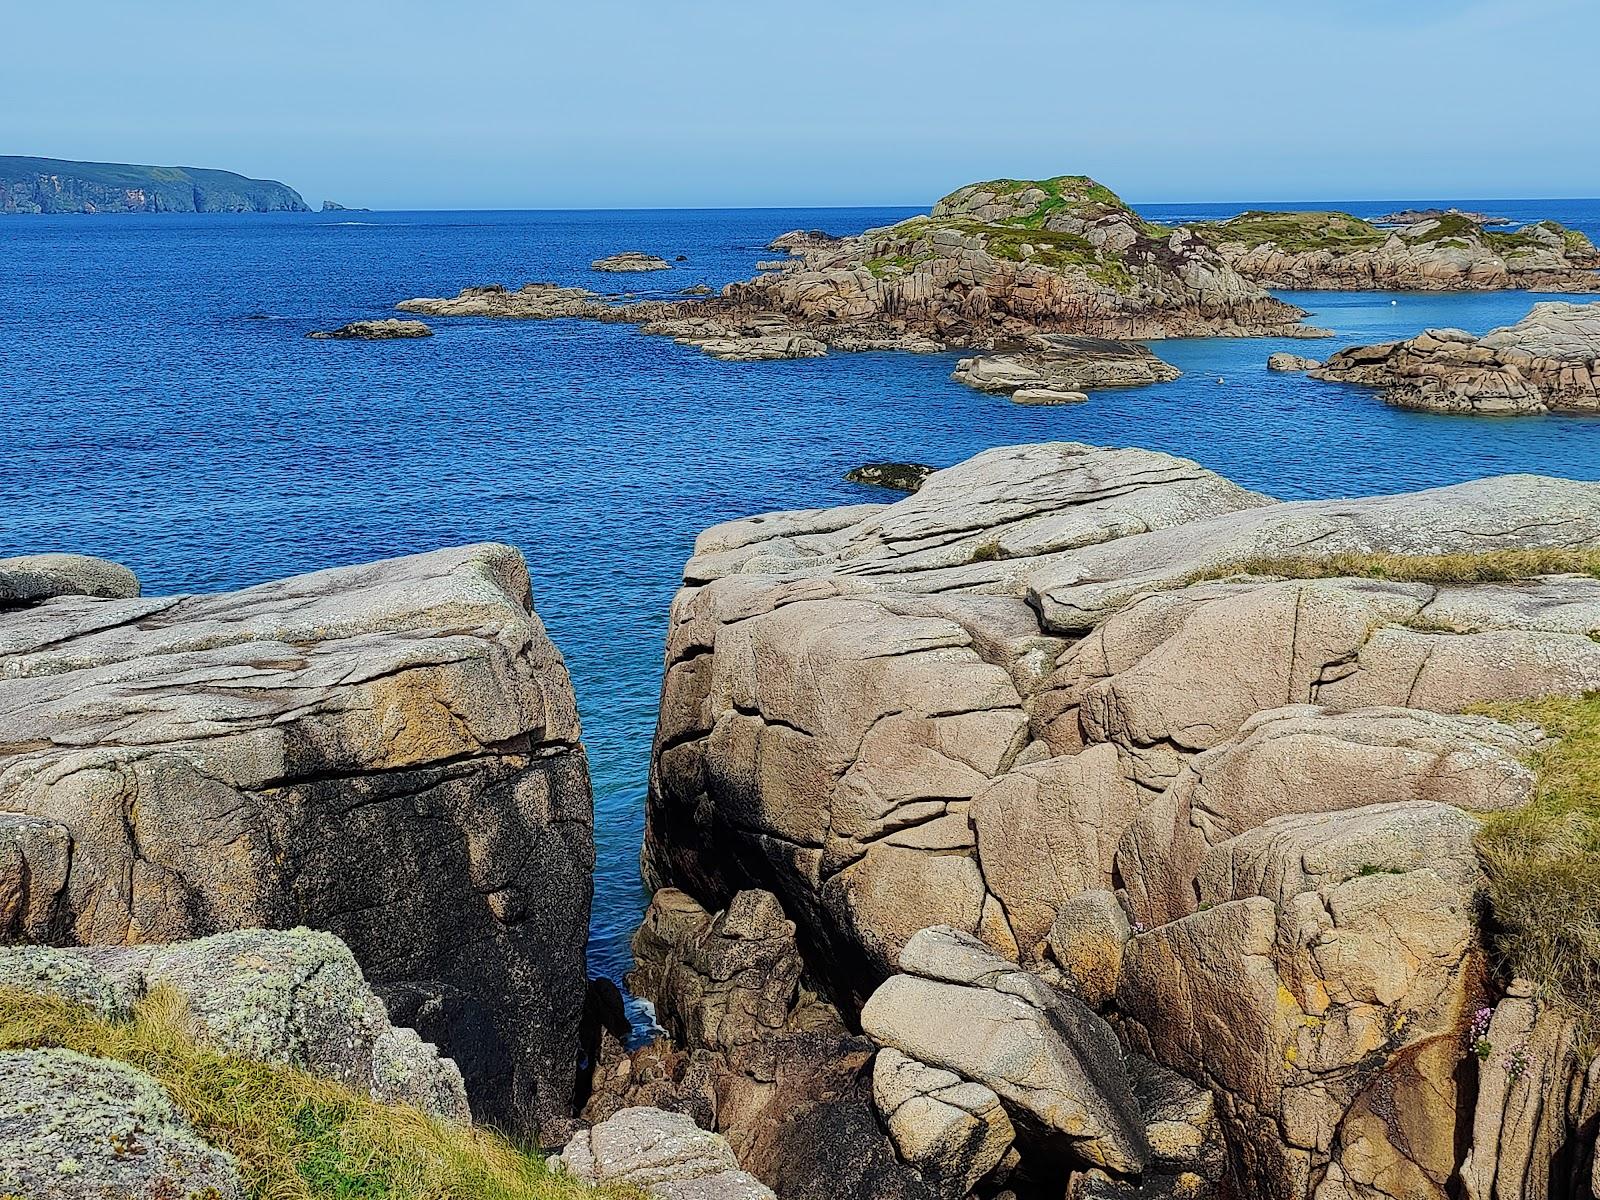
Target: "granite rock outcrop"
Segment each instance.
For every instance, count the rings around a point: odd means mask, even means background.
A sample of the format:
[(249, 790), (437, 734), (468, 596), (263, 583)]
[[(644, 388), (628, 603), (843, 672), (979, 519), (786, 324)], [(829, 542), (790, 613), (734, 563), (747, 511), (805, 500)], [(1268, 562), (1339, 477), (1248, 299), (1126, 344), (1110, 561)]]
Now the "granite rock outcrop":
[(576, 709), (565, 666), (532, 609), (526, 565), (513, 548), (482, 544), (307, 575), (225, 594), (106, 599), (64, 595), (0, 613), (0, 930), (6, 937), (71, 946), (146, 946), (241, 929), (310, 926), (341, 937), (398, 1024), (414, 1027), (460, 1065), (476, 1115), (531, 1133), (560, 1124), (570, 1112), (577, 1061), (593, 857), (592, 804)]
[[(1600, 484), (1510, 475), (1400, 496), (1281, 503), (1170, 455), (1061, 443), (994, 450), (939, 473), (898, 503), (760, 515), (703, 532), (673, 607), (649, 798), (644, 866), (649, 883), (709, 914), (760, 888), (794, 927), (798, 980), (881, 1047), (887, 1122), (897, 1154), (927, 1181), (954, 1180), (983, 1194), (1050, 1176), (1074, 1196), (1258, 1194), (1297, 1200), (1441, 1199), (1458, 1185), (1480, 1089), (1465, 1030), (1500, 990), (1487, 949), (1477, 821), (1528, 804), (1542, 731), (1473, 713), (1476, 706), (1600, 689), (1600, 581), (1587, 571), (1522, 577), (1361, 574), (1361, 560), (1600, 548)], [(890, 1121), (908, 1099), (970, 1084), (994, 1094), (1014, 1131), (1012, 1150), (974, 1176), (993, 1155), (980, 1091), (953, 1105), (919, 1100), (914, 1130)], [(1592, 1162), (1592, 1138), (1579, 1123), (1552, 1132), (1541, 1151)], [(1190, 1122), (1158, 1118), (1153, 1072)], [(1044, 1062), (1092, 1064), (1071, 1079), (1064, 1065), (1039, 1092)], [(1075, 1058), (1043, 1048), (1074, 1030)]]
[(1387, 403), (1403, 408), (1439, 412), (1490, 415), (1535, 415), (1547, 412), (1600, 413), (1600, 304), (1537, 303), (1523, 320), (1480, 336), (1453, 329), (1431, 329), (1405, 341), (1342, 349), (1310, 373), (1316, 379), (1376, 386)]

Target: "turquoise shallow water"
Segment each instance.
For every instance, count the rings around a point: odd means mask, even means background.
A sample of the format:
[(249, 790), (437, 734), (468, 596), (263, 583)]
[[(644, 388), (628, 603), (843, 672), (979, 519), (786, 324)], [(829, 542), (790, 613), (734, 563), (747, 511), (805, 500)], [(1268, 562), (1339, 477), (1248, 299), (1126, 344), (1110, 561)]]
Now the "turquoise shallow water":
[[(1169, 385), (1093, 395), (1087, 406), (1025, 409), (949, 381), (955, 355), (850, 354), (789, 363), (725, 364), (623, 326), (439, 320), (429, 341), (372, 344), (306, 341), (306, 331), (378, 315), (409, 294), (452, 294), (464, 284), (534, 279), (667, 290), (749, 276), (770, 237), (799, 225), (848, 232), (907, 216), (908, 209), (10, 218), (0, 223), (0, 555), (59, 549), (107, 555), (134, 567), (150, 592), (233, 588), (302, 571), (482, 539), (508, 540), (528, 554), (538, 608), (569, 661), (578, 691), (595, 783), (599, 853), (591, 969), (619, 976), (644, 898), (635, 866), (667, 608), (695, 534), (710, 523), (760, 510), (893, 498), (841, 482), (847, 468), (878, 457), (950, 464), (992, 445), (1049, 439), (1142, 445), (1190, 456), (1246, 485), (1287, 498), (1380, 493), (1521, 470), (1600, 479), (1600, 421), (1559, 417), (1492, 420), (1396, 412), (1362, 390), (1266, 372), (1265, 357), (1280, 348), (1319, 356), (1339, 345), (1408, 335), (1435, 324), (1480, 331), (1520, 318), (1536, 297), (1517, 293), (1474, 295), (1301, 294), (1289, 297), (1338, 334), (1332, 342), (1197, 339), (1156, 344), (1186, 375)], [(688, 257), (674, 272), (635, 278), (593, 275), (589, 260), (624, 248)], [(1553, 216), (1600, 238), (1600, 201), (1482, 205), (1515, 217)], [(1146, 207), (1157, 220), (1231, 214), (1244, 205)], [(1340, 206), (1375, 214), (1400, 204)]]

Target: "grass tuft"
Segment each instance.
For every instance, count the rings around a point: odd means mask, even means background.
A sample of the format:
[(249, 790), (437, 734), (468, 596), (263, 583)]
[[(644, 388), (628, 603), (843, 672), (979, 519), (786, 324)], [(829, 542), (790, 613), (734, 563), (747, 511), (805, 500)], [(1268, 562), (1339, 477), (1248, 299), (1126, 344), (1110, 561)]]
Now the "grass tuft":
[(1572, 1013), (1591, 1052), (1600, 1041), (1600, 875), (1600, 693), (1580, 697), (1554, 697), (1486, 707), (1480, 710), (1502, 720), (1534, 721), (1556, 740), (1532, 760), (1537, 780), (1532, 801), (1520, 809), (1488, 815), (1479, 831), (1478, 847), (1489, 881), (1489, 900), (1493, 918), (1492, 947), (1505, 974), (1528, 978), (1540, 986), (1545, 999)]
[(542, 1159), (486, 1129), (449, 1125), (406, 1106), (382, 1104), (340, 1085), (294, 1069), (228, 1056), (196, 1043), (184, 999), (171, 989), (156, 989), (138, 1004), (131, 1022), (113, 1023), (66, 1001), (13, 988), (0, 988), (0, 1050), (64, 1048), (129, 1064), (156, 1078), (201, 1137), (235, 1155), (249, 1195), (256, 1200), (573, 1200), (583, 1197), (638, 1197), (637, 1191), (592, 1188), (548, 1169)]
[(1541, 548), (1428, 555), (1344, 552), (1318, 556), (1260, 556), (1195, 572), (1189, 583), (1242, 575), (1270, 576), (1293, 579), (1366, 578), (1433, 584), (1469, 584), (1525, 580), (1546, 575), (1583, 574), (1600, 579), (1600, 549)]

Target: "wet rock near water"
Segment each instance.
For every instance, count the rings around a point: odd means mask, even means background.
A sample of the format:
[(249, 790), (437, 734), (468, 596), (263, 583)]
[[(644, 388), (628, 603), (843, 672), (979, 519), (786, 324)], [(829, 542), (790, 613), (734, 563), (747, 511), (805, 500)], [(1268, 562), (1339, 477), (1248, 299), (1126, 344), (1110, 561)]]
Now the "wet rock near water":
[[(1106, 388), (1138, 386), (1178, 379), (1182, 373), (1140, 344), (1101, 339), (1056, 336), (1032, 338), (1024, 349), (961, 359), (951, 378), (982, 391), (1010, 395), (1020, 403), (1065, 402), (1043, 398)], [(1018, 393), (1032, 393), (1034, 398), (1024, 399)]]
[(81, 596), (105, 599), (135, 599), (140, 593), (139, 581), (133, 571), (122, 565), (105, 559), (75, 554), (45, 553), (0, 559), (0, 609), (38, 604), (50, 599), (63, 596)]
[(874, 462), (864, 464), (845, 473), (843, 478), (847, 482), (905, 492), (916, 492), (937, 468), (924, 464), (892, 462)]
[(308, 338), (326, 340), (388, 340), (421, 338), (433, 336), (433, 331), (423, 322), (388, 318), (390, 319), (354, 321), (331, 331), (314, 331), (307, 334)]

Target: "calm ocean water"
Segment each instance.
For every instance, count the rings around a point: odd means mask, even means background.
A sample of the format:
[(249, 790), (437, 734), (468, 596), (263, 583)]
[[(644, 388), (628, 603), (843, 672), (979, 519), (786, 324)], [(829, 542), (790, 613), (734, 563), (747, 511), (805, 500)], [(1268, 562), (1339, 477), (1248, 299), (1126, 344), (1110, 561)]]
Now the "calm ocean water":
[[(573, 670), (593, 769), (599, 849), (591, 970), (619, 977), (644, 898), (635, 866), (667, 608), (695, 534), (710, 523), (756, 511), (892, 498), (841, 482), (847, 468), (880, 457), (950, 464), (992, 445), (1050, 439), (1140, 445), (1190, 456), (1246, 485), (1287, 498), (1383, 493), (1517, 470), (1600, 479), (1600, 421), (1559, 417), (1500, 420), (1399, 413), (1364, 391), (1265, 372), (1266, 355), (1281, 348), (1312, 354), (1446, 324), (1480, 332), (1521, 317), (1535, 298), (1525, 295), (1301, 294), (1289, 297), (1338, 334), (1334, 341), (1198, 340), (1156, 344), (1186, 376), (1165, 386), (1095, 394), (1088, 405), (1061, 409), (1022, 408), (949, 381), (955, 355), (844, 354), (797, 362), (728, 365), (619, 325), (436, 320), (429, 341), (366, 344), (306, 341), (306, 331), (385, 314), (397, 299), (485, 282), (548, 279), (597, 287), (678, 288), (748, 277), (773, 235), (802, 225), (847, 233), (909, 215), (909, 209), (618, 212), (392, 213), (235, 216), (16, 217), (0, 223), (0, 555), (61, 549), (109, 556), (132, 566), (150, 593), (228, 589), (303, 571), (489, 538), (520, 545), (529, 559), (538, 607)], [(1600, 201), (1485, 202), (1481, 207), (1518, 218), (1553, 216), (1600, 239)], [(688, 257), (670, 275), (596, 276), (586, 264), (624, 248)], [(1231, 215), (1244, 205), (1144, 206), (1156, 220)], [(1401, 203), (1337, 205), (1371, 216)]]

